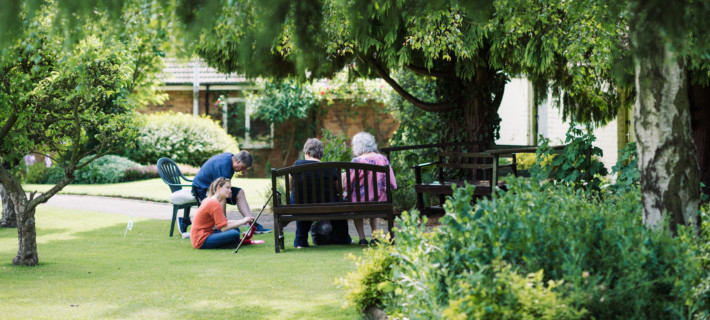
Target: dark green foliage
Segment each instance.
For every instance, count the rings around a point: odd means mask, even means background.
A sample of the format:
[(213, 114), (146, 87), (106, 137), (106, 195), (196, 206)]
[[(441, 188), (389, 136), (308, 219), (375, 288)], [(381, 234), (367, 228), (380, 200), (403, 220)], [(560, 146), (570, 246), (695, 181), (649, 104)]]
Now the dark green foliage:
[(607, 174), (607, 170), (599, 159), (603, 155), (603, 151), (599, 148), (591, 144), (597, 139), (591, 132), (584, 133), (581, 129), (571, 126), (567, 133), (565, 141), (566, 145), (561, 154), (555, 154), (553, 149), (549, 148), (549, 139), (542, 139), (542, 143), (537, 152), (537, 162), (530, 170), (532, 175), (540, 180), (551, 179), (573, 185), (578, 188), (583, 188), (589, 190), (600, 190), (601, 178)]
[[(432, 230), (426, 228), (417, 215), (404, 213), (400, 219), (396, 245), (384, 248), (395, 258), (391, 268), (383, 271), (395, 288), (383, 303), (388, 314), (413, 319), (479, 315), (476, 318), (516, 319), (545, 317), (575, 319), (584, 314), (584, 319), (667, 319), (690, 318), (702, 306), (693, 299), (706, 272), (701, 269), (690, 233), (683, 231), (676, 239), (665, 232), (646, 229), (641, 222), (640, 192), (635, 189), (602, 199), (562, 185), (550, 185), (544, 188), (536, 181), (511, 177), (508, 181), (509, 190), (490, 200), (481, 200), (476, 207), (470, 205), (474, 187), (459, 188), (445, 206), (448, 215), (440, 219), (441, 226)], [(539, 303), (545, 307), (536, 310), (526, 299), (537, 294), (541, 297)], [(549, 290), (528, 292), (532, 288)]]
[(615, 166), (612, 167), (612, 174), (616, 174), (616, 183), (612, 186), (613, 190), (620, 191), (625, 189), (638, 187), (640, 178), (638, 167), (636, 142), (632, 142), (625, 145), (623, 149), (619, 152), (620, 155)]
[[(392, 92), (392, 107), (395, 111), (394, 116), (399, 122), (399, 126), (390, 140), (390, 146), (407, 146), (425, 144), (435, 144), (440, 142), (449, 129), (440, 114), (423, 111), (405, 100), (398, 94)], [(394, 204), (397, 209), (407, 210), (415, 206), (416, 196), (413, 187), (415, 180), (413, 166), (420, 163), (436, 160), (436, 148), (429, 149), (398, 151), (392, 152), (389, 160), (395, 171), (397, 182), (399, 188), (394, 194)], [(425, 101), (435, 101), (437, 82), (432, 78), (415, 76), (408, 72), (399, 72), (396, 76), (401, 85), (417, 97)], [(434, 180), (434, 174), (430, 167), (423, 172), (423, 180), (428, 181)], [(429, 198), (424, 200), (428, 202)]]
[(336, 134), (327, 129), (323, 128), (322, 131), (323, 138), (322, 142), (324, 145), (324, 155), (321, 161), (341, 161), (350, 162), (352, 159), (352, 152), (350, 148), (347, 144), (348, 137), (344, 133), (340, 132)]
[[(291, 79), (265, 81), (264, 88), (254, 97), (255, 117), (265, 120), (269, 123), (280, 124), (291, 122), (291, 126), (281, 128), (289, 128), (289, 132), (284, 132), (281, 139), (276, 140), (276, 148), (281, 150), (284, 161), (288, 161), (293, 153), (297, 153), (307, 139), (313, 136), (315, 124), (308, 118), (313, 116), (320, 102), (318, 97), (314, 94), (303, 84)], [(283, 162), (283, 166), (289, 165)]]

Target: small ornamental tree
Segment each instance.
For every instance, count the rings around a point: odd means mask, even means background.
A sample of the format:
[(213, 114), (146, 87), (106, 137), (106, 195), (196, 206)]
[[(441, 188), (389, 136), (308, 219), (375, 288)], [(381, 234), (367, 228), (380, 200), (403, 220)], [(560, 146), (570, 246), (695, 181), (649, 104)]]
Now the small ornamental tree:
[[(74, 43), (68, 51), (60, 36), (50, 34), (49, 22), (52, 14), (49, 9), (34, 13), (32, 19), (26, 19), (22, 30), (24, 37), (12, 43), (11, 47), (0, 59), (0, 182), (9, 194), (9, 199), (3, 199), (13, 203), (17, 221), (19, 245), (17, 254), (12, 263), (19, 265), (37, 265), (38, 261), (34, 213), (37, 205), (45, 202), (71, 182), (77, 169), (81, 168), (119, 146), (129, 144), (137, 135), (132, 121), (136, 104), (129, 98), (136, 76), (136, 60), (131, 54), (131, 41), (119, 41), (114, 37), (102, 36), (91, 36)], [(18, 178), (12, 171), (25, 154), (35, 152), (51, 154), (54, 161), (63, 168), (65, 177), (48, 191), (38, 196), (34, 192), (26, 195)], [(100, 24), (85, 26), (100, 35), (106, 30)]]

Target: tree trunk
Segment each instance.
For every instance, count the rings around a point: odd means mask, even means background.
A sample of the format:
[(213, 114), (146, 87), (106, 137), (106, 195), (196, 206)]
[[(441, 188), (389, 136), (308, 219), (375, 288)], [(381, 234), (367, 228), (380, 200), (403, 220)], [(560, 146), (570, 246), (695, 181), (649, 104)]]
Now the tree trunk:
[(25, 205), (16, 206), (17, 210), (18, 224), (17, 226), (18, 230), (18, 249), (17, 256), (12, 259), (13, 264), (18, 265), (33, 266), (38, 264), (38, 260), (35, 223), (35, 210), (31, 209), (27, 210)]
[(498, 112), (504, 91), (506, 80), (504, 75), (494, 70), (479, 67), (476, 71), (476, 75), (470, 80), (456, 78), (440, 79), (437, 85), (438, 94), (443, 96), (445, 100), (453, 101), (455, 106), (454, 110), (442, 115), (449, 127), (449, 131), (443, 138), (444, 142), (473, 142), (480, 143), (480, 150), (471, 150), (476, 152), (484, 150), (494, 144), (499, 135), (500, 119)]
[(706, 194), (710, 194), (710, 87), (690, 83), (688, 92), (689, 92), (691, 116), (691, 125), (693, 132), (693, 136), (696, 148), (696, 154), (700, 171), (700, 180), (705, 186), (702, 191)]
[(11, 228), (17, 227), (17, 223), (16, 216), (13, 203), (11, 199), (8, 191), (0, 184), (0, 199), (2, 199), (2, 216), (0, 219), (0, 227), (4, 227)]
[(643, 222), (647, 227), (656, 229), (661, 227), (668, 217), (671, 233), (676, 234), (678, 224), (692, 226), (697, 233), (698, 227), (697, 213), (699, 206), (700, 184), (698, 163), (695, 156), (695, 147), (691, 133), (690, 116), (685, 66), (683, 60), (673, 56), (672, 52), (661, 43), (656, 43), (656, 48), (644, 48), (643, 53), (638, 55), (635, 62), (637, 98), (635, 112), (635, 130), (637, 138), (638, 163), (641, 176), (641, 186), (643, 211)]

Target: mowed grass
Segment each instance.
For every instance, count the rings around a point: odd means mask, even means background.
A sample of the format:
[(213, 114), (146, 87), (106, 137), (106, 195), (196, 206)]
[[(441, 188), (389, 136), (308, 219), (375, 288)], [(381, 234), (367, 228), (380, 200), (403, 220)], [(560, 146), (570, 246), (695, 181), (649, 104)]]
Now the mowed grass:
[[(230, 250), (195, 250), (188, 240), (165, 236), (165, 221), (133, 217), (133, 229), (124, 237), (128, 216), (61, 209), (41, 205), (36, 213), (38, 252), (40, 264), (34, 267), (13, 266), (11, 262), (17, 251), (17, 229), (0, 228), (0, 314), (2, 319), (68, 319), (123, 318), (144, 319), (359, 319), (354, 308), (342, 309), (345, 293), (334, 281), (354, 269), (354, 263), (345, 256), (349, 253), (362, 254), (360, 246), (328, 246), (299, 250), (290, 248), (275, 255), (273, 234), (258, 235), (254, 238), (266, 240), (265, 244), (242, 247), (237, 255)], [(294, 234), (286, 233), (286, 243), (292, 243)]]
[[(67, 186), (58, 193), (63, 194), (69, 194), (118, 197), (163, 202), (168, 202), (171, 194), (169, 187), (160, 179), (150, 179), (148, 180), (109, 184), (72, 184)], [(262, 206), (270, 193), (271, 183), (271, 179), (243, 178), (233, 178), (232, 181), (234, 186), (242, 188), (251, 207)], [(29, 184), (24, 184), (23, 187), (26, 192), (36, 191), (41, 193), (50, 189), (55, 185)]]

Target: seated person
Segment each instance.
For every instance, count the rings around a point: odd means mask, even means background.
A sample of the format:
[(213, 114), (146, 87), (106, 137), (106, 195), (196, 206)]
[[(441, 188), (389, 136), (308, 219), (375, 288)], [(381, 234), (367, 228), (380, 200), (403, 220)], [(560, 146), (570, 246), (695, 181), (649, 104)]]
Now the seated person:
[[(376, 165), (382, 166), (390, 164), (387, 157), (379, 153), (374, 136), (366, 132), (361, 132), (353, 136), (351, 144), (354, 157), (352, 162)], [(360, 194), (360, 199), (365, 199), (365, 201), (387, 201), (386, 188), (386, 176), (382, 173), (377, 173), (378, 199), (374, 199), (374, 192), (371, 188), (366, 196), (364, 182), (364, 176), (359, 176)], [(364, 230), (363, 219), (354, 219), (353, 221), (357, 232), (359, 236), (359, 245), (368, 245)], [(390, 181), (392, 189), (397, 189), (397, 183), (392, 169), (390, 165)], [(376, 230), (378, 223), (378, 218), (370, 218), (369, 222), (373, 235)], [(355, 172), (351, 169), (350, 176), (352, 188), (355, 188)], [(351, 201), (356, 202), (357, 198), (356, 192), (353, 192)], [(372, 237), (370, 244), (374, 244), (378, 241)], [(347, 179), (342, 179), (344, 185)]]
[[(299, 174), (295, 177), (289, 176), (289, 183), (294, 190), (291, 194), (290, 203), (313, 203), (312, 193), (315, 189), (315, 203), (324, 202), (321, 200), (320, 179), (322, 173), (325, 179), (324, 184), (324, 195), (334, 200), (330, 201), (338, 201), (339, 198), (336, 191), (331, 187), (331, 183), (337, 176), (337, 172), (334, 168), (332, 172), (326, 171), (305, 172), (305, 174)], [(304, 145), (303, 152), (305, 156), (305, 160), (298, 160), (294, 162), (293, 166), (315, 163), (319, 163), (324, 153), (324, 148), (322, 142), (315, 138), (309, 138)], [(352, 241), (348, 232), (348, 227), (347, 220), (331, 220), (330, 224), (332, 228), (329, 239), (331, 244), (350, 244)], [(293, 247), (300, 248), (308, 247), (308, 233), (311, 228), (312, 221), (297, 221), (296, 236)], [(315, 188), (311, 186), (312, 180), (311, 174), (315, 174), (315, 179), (316, 183)], [(296, 195), (299, 199), (294, 199)]]
[[(252, 165), (253, 159), (249, 152), (243, 150), (235, 154), (224, 153), (214, 156), (207, 160), (200, 168), (192, 183), (192, 193), (201, 201), (206, 198), (210, 184), (218, 178), (222, 177), (231, 180), (235, 172), (242, 172), (247, 170)], [(231, 196), (227, 199), (227, 203), (237, 206), (239, 212), (245, 217), (254, 218), (246, 199), (244, 191), (240, 188), (233, 186)], [(267, 233), (272, 231), (268, 229), (257, 223), (255, 233)], [(182, 222), (178, 224), (181, 232), (185, 232), (184, 229), (189, 222)]]
[(198, 209), (193, 222), (191, 232), (191, 241), (194, 248), (199, 249), (234, 248), (238, 245), (240, 239), (240, 235), (238, 227), (254, 220), (251, 216), (238, 220), (227, 220), (225, 209), (227, 199), (231, 197), (232, 190), (230, 181), (228, 179), (219, 177), (210, 186), (208, 193), (208, 197), (203, 201)]

